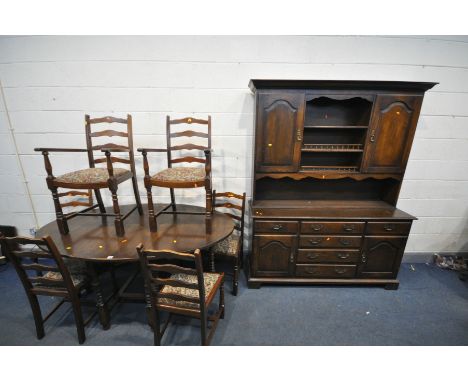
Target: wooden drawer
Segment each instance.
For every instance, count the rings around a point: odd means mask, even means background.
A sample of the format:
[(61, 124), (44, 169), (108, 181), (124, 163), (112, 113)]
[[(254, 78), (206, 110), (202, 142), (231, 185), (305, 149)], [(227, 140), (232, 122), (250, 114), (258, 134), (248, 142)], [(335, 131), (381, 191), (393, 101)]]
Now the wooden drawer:
[(410, 231), (412, 222), (369, 222), (367, 225), (366, 234), (369, 235), (408, 235)]
[(300, 248), (334, 248), (332, 247), (341, 248), (360, 248), (361, 242), (361, 236), (325, 236), (301, 235), (300, 240)]
[(365, 222), (321, 222), (317, 221), (315, 222), (302, 222), (301, 227), (301, 233), (318, 234), (359, 234), (364, 232)]
[(255, 225), (254, 225), (256, 233), (294, 233), (294, 234), (298, 232), (299, 224), (297, 221), (255, 221)]
[(295, 273), (297, 277), (324, 278), (354, 278), (356, 271), (356, 265), (324, 265), (319, 264), (315, 265), (296, 265), (296, 271)]
[(299, 263), (357, 263), (360, 259), (360, 250), (331, 250), (299, 249), (296, 262)]

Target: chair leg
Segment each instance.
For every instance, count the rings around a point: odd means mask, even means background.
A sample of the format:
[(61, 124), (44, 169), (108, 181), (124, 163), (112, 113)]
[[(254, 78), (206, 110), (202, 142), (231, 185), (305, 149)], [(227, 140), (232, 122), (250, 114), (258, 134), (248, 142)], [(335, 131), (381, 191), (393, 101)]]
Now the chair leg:
[(239, 260), (236, 258), (234, 266), (233, 279), (232, 295), (237, 296), (238, 292), (238, 287), (239, 269)]
[(149, 223), (150, 231), (153, 232), (157, 232), (157, 223), (156, 218), (154, 212), (154, 207), (152, 195), (152, 188), (151, 186), (147, 186), (147, 193), (148, 205)]
[(174, 189), (172, 188), (170, 188), (170, 192), (171, 202), (172, 209), (174, 212), (178, 210), (177, 209), (175, 199)]
[(38, 301), (37, 296), (34, 295), (30, 293), (27, 293), (30, 304), (32, 311), (36, 329), (36, 334), (38, 339), (42, 339), (45, 335), (43, 318), (42, 317), (40, 306)]
[(106, 213), (106, 211), (102, 198), (99, 188), (94, 190), (96, 198), (99, 208), (100, 212), (102, 213)]
[(50, 189), (52, 193), (55, 209), (56, 215), (56, 219), (60, 233), (65, 235), (69, 233), (69, 229), (67, 221), (63, 214), (62, 208), (59, 200), (57, 187), (52, 187)]
[(161, 338), (160, 323), (160, 319), (158, 310), (154, 307), (152, 308), (153, 312), (152, 316), (153, 318), (154, 324), (153, 328), (154, 342), (154, 346), (160, 346), (161, 344)]
[(222, 309), (220, 316), (221, 319), (224, 319), (225, 312), (225, 308), (224, 287), (224, 280), (223, 282), (220, 286), (220, 294), (219, 298), (220, 298), (219, 304), (219, 308), (220, 310)]
[(83, 318), (81, 308), (81, 306), (77, 295), (71, 297), (71, 301), (76, 324), (79, 343), (79, 344), (83, 344), (84, 343), (86, 338), (85, 336), (85, 332)]
[(210, 252), (210, 270), (211, 272), (215, 272), (215, 254), (214, 252)]
[(115, 219), (115, 223), (116, 235), (120, 237), (125, 235), (125, 231), (119, 206), (117, 192), (118, 188), (117, 184), (114, 182), (110, 182), (109, 187), (110, 190), (112, 194), (113, 207), (115, 215), (116, 215)]
[(202, 311), (200, 319), (201, 323), (201, 342), (202, 346), (206, 346), (208, 345), (207, 336), (207, 320), (206, 313)]
[(135, 198), (139, 215), (143, 215), (143, 210), (139, 193), (137, 180), (135, 174), (132, 178), (132, 182)]

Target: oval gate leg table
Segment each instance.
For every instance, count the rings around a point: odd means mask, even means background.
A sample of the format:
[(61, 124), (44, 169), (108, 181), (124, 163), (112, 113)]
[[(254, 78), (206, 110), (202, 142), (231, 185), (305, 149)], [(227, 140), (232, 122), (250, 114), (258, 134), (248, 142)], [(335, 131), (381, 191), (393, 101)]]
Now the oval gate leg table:
[[(141, 242), (146, 249), (165, 250), (172, 250), (180, 252), (191, 252), (197, 249), (205, 249), (224, 239), (232, 233), (234, 226), (232, 219), (222, 213), (214, 212), (208, 220), (203, 213), (205, 209), (201, 207), (182, 205), (178, 205), (178, 215), (169, 212), (158, 215), (158, 232), (150, 232), (148, 225), (147, 208), (143, 207), (145, 215), (131, 214), (126, 221), (125, 237), (116, 237), (113, 220), (107, 220), (106, 217), (78, 216), (69, 222), (69, 234), (63, 235), (59, 232), (55, 220), (40, 228), (37, 232), (38, 237), (49, 235), (53, 238), (62, 256), (83, 260), (87, 263), (88, 270), (92, 280), (91, 284), (95, 292), (100, 322), (105, 330), (110, 327), (109, 311), (117, 302), (127, 299), (145, 301), (145, 296), (133, 293), (125, 296), (125, 290), (139, 273), (138, 258), (136, 247)], [(120, 263), (135, 263), (137, 269), (109, 299), (104, 299), (102, 288), (95, 268), (96, 264), (107, 264), (112, 265)], [(130, 210), (133, 206), (121, 206), (122, 211)], [(146, 304), (151, 303), (146, 298)]]

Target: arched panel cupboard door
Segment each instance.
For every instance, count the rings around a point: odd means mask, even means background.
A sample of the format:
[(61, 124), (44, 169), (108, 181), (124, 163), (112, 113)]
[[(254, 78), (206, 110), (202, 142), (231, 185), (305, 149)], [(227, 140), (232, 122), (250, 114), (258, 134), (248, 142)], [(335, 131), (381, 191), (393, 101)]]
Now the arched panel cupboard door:
[(365, 238), (364, 245), (361, 254), (361, 260), (358, 269), (358, 277), (362, 278), (383, 279), (393, 279), (397, 277), (397, 275), (407, 241), (407, 237), (403, 237), (399, 236), (395, 237), (375, 236), (370, 236)]
[(293, 172), (298, 171), (303, 137), (304, 111), (305, 105), (305, 93), (301, 91), (297, 92), (261, 92), (257, 93), (256, 115), (257, 114), (256, 170), (260, 172)]
[(252, 272), (254, 276), (261, 276), (282, 277), (291, 275), (294, 271), (293, 267), (295, 262), (296, 242), (296, 235), (257, 235), (254, 238), (253, 249), (254, 255), (252, 265)]
[(409, 95), (378, 95), (375, 105), (371, 124), (368, 131), (365, 149), (365, 155), (362, 168), (362, 172), (375, 173), (404, 173), (415, 132), (423, 97), (418, 95), (413, 96)]

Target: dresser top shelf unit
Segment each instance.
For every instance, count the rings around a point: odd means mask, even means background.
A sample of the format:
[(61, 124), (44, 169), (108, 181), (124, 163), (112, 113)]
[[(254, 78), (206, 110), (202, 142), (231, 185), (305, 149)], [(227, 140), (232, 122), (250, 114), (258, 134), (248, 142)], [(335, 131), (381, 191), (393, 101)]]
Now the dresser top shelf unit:
[(320, 90), (373, 91), (377, 89), (380, 91), (389, 91), (393, 92), (398, 91), (417, 92), (424, 93), (439, 83), (433, 82), (421, 82), (399, 81), (382, 81), (360, 80), (313, 80), (263, 79), (251, 79), (249, 83), (249, 87), (253, 93), (258, 89), (282, 89), (286, 90), (299, 89), (303, 89), (311, 91)]
[[(269, 188), (277, 196), (283, 191), (292, 196), (291, 188), (297, 187), (300, 198), (304, 197), (307, 187), (300, 181), (309, 175), (311, 179), (333, 179), (333, 175), (347, 175), (356, 181), (362, 181), (363, 191), (374, 197), (380, 195), (385, 202), (396, 204), (402, 178), (404, 174), (423, 98), (424, 92), (437, 84), (428, 82), (373, 81), (271, 80), (253, 79), (249, 85), (256, 97), (256, 121), (255, 168), (254, 202), (268, 196)], [(332, 199), (339, 197), (340, 192), (351, 186), (356, 194), (360, 186), (348, 181), (335, 182), (330, 190)], [(262, 180), (261, 174), (283, 174), (301, 174), (301, 178), (291, 177), (294, 181), (279, 177), (270, 177), (273, 181)], [(309, 187), (312, 194), (317, 190), (320, 198), (326, 194), (325, 190), (311, 182)], [(374, 181), (365, 181), (367, 174), (375, 174)], [(396, 179), (396, 182), (385, 182), (384, 179)]]

